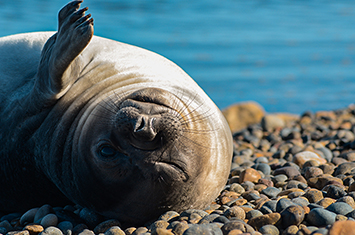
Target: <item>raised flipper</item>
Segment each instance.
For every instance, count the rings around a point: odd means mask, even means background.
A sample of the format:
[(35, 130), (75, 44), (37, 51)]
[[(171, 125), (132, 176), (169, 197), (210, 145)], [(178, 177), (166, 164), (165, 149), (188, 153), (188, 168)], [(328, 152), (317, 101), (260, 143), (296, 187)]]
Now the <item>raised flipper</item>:
[(35, 96), (38, 97), (44, 98), (45, 103), (49, 104), (58, 99), (66, 92), (75, 81), (80, 71), (80, 62), (74, 61), (89, 43), (93, 35), (93, 19), (91, 18), (91, 14), (85, 15), (85, 13), (88, 9), (87, 7), (79, 10), (82, 0), (71, 2), (61, 9), (58, 15), (59, 24), (58, 25), (58, 32), (51, 37), (46, 43), (42, 51), (41, 58), (36, 77), (36, 83), (34, 88)]

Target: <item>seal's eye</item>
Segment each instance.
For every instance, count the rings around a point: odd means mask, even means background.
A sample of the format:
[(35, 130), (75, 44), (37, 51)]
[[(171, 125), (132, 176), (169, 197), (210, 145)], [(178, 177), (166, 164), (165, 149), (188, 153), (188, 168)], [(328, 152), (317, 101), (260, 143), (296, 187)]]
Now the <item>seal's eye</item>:
[(115, 156), (116, 155), (116, 151), (113, 147), (106, 145), (102, 146), (99, 150), (99, 152), (101, 156), (106, 158)]

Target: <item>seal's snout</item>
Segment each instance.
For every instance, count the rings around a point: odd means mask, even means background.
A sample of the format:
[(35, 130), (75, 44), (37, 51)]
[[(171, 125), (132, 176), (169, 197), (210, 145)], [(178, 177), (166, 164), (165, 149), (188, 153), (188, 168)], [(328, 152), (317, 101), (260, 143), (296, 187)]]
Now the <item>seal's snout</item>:
[(157, 134), (156, 128), (154, 127), (154, 123), (153, 123), (156, 118), (148, 115), (141, 115), (137, 118), (132, 135), (133, 133), (134, 138), (144, 141), (153, 141)]

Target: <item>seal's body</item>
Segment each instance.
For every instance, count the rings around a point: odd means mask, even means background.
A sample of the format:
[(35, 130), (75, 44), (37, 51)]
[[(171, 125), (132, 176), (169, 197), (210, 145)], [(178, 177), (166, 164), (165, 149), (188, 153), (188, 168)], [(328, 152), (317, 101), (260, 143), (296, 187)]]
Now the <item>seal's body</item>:
[(46, 203), (61, 205), (71, 201), (92, 209), (101, 214), (119, 219), (126, 225), (137, 224), (153, 219), (168, 210), (181, 211), (190, 208), (203, 208), (213, 200), (224, 186), (228, 177), (232, 154), (232, 140), (229, 127), (217, 107), (189, 76), (175, 64), (161, 56), (143, 49), (103, 38), (93, 36), (93, 22), (90, 15), (85, 15), (86, 8), (78, 11), (81, 1), (72, 1), (59, 12), (59, 28), (57, 33), (50, 32), (22, 34), (0, 38), (0, 119), (1, 123), (0, 176), (1, 181), (0, 200), (0, 210), (5, 211), (23, 210)]

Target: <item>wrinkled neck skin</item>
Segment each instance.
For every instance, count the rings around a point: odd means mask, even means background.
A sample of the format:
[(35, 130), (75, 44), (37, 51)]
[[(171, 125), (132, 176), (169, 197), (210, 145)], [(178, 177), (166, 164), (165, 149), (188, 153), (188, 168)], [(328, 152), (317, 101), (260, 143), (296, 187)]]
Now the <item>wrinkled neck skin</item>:
[[(73, 85), (55, 104), (37, 133), (41, 135), (45, 132), (47, 142), (38, 143), (37, 163), (44, 172), (69, 199), (79, 204), (90, 208), (104, 215), (127, 221), (127, 225), (136, 222), (144, 222), (168, 210), (182, 211), (191, 207), (202, 208), (217, 196), (224, 185), (229, 173), (232, 147), (230, 131), (219, 110), (200, 90), (188, 89), (157, 82), (152, 79), (132, 73), (121, 75), (108, 63), (102, 63), (99, 72), (96, 65), (87, 66)], [(176, 127), (175, 138), (160, 144), (159, 140), (152, 149), (136, 149), (129, 140), (130, 135), (121, 130), (126, 129), (116, 123), (123, 124), (120, 111), (131, 94), (149, 87), (160, 89), (170, 94), (166, 105), (158, 105), (158, 109), (166, 110), (170, 119), (180, 122)], [(99, 158), (98, 153), (100, 144), (107, 139), (116, 148), (118, 155), (111, 159)], [(180, 166), (178, 171), (175, 166), (166, 166), (165, 161)], [(142, 210), (136, 205), (146, 206), (147, 210)], [(100, 81), (95, 81), (96, 77), (106, 77)]]

